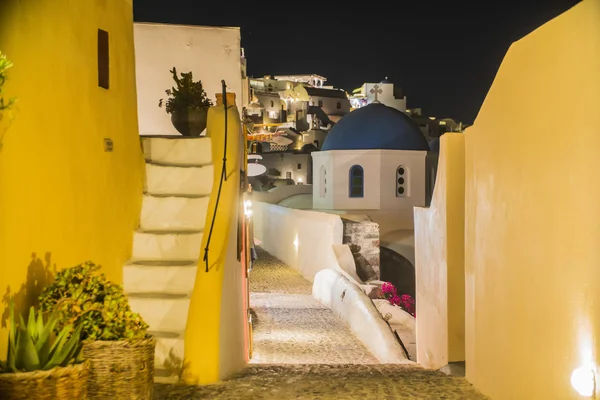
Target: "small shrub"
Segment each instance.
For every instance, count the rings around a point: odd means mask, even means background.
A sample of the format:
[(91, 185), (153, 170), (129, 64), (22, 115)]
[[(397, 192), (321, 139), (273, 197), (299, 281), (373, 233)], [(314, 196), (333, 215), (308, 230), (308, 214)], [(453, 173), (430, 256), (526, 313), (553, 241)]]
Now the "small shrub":
[(59, 319), (56, 329), (61, 329), (65, 326), (78, 323), (82, 323), (82, 340), (108, 340), (141, 339), (146, 337), (148, 326), (140, 315), (131, 311), (127, 298), (121, 286), (109, 281), (103, 273), (98, 273), (101, 267), (89, 261), (61, 271), (56, 274), (55, 281), (44, 289), (40, 297), (40, 303), (44, 311), (54, 311), (58, 313)]

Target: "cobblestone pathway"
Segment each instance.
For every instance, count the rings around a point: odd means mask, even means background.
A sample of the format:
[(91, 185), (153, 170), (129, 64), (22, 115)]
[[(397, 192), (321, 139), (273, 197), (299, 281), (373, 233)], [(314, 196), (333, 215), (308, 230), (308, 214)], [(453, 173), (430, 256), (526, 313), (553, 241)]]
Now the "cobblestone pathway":
[(325, 399), (395, 400), (406, 399), (449, 400), (481, 400), (486, 399), (462, 378), (449, 376), (412, 365), (392, 365), (380, 364), (333, 314), (310, 296), (312, 286), (299, 273), (258, 248), (258, 259), (251, 274), (251, 306), (254, 311), (254, 356), (251, 365), (243, 372), (220, 384), (201, 387), (191, 387), (180, 385), (156, 385), (155, 399), (183, 400), (200, 399), (254, 400), (269, 399), (277, 400), (297, 399), (310, 400)]
[(251, 293), (250, 304), (253, 311), (253, 357), (250, 363), (257, 364), (371, 364), (378, 362), (360, 341), (356, 339), (342, 321), (335, 316), (331, 310), (312, 297), (312, 284), (306, 280), (297, 272), (269, 254), (259, 249), (257, 261), (250, 275), (250, 287)]

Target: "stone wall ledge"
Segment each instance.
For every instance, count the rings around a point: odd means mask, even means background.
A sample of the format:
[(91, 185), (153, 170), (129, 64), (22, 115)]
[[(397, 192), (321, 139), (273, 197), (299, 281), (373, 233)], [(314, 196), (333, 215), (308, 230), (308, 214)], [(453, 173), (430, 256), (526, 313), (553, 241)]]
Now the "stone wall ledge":
[(339, 271), (332, 269), (325, 269), (318, 272), (315, 276), (313, 284), (313, 297), (329, 307), (340, 318), (347, 324), (353, 333), (381, 363), (400, 364), (414, 364), (406, 356), (405, 352), (388, 325), (382, 318), (380, 313), (371, 300), (358, 286), (349, 280)]

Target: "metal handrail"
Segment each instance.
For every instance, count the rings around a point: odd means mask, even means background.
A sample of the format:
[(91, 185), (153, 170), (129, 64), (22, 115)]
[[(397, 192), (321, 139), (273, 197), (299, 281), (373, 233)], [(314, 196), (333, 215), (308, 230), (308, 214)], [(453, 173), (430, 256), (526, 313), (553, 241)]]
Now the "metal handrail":
[(207, 274), (209, 271), (209, 265), (208, 254), (217, 212), (220, 200), (221, 193), (223, 182), (227, 180), (227, 171), (226, 167), (227, 157), (227, 138), (228, 136), (227, 131), (228, 125), (227, 108), (226, 84), (224, 80), (222, 80), (222, 91), (224, 110), (225, 120), (225, 124), (224, 128), (225, 132), (224, 137), (223, 164), (217, 195), (216, 203), (214, 209), (213, 215), (205, 249), (204, 250), (204, 255), (203, 260), (206, 266), (205, 271)]

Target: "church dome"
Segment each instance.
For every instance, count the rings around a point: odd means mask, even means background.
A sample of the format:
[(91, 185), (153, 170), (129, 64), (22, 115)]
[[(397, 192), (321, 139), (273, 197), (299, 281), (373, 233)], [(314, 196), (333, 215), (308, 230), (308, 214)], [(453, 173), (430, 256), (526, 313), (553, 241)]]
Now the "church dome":
[(323, 143), (321, 150), (358, 150), (375, 149), (400, 150), (429, 151), (428, 143), (418, 126), (410, 117), (398, 110), (379, 103), (371, 103), (371, 104), (353, 111), (342, 118), (330, 131)]

